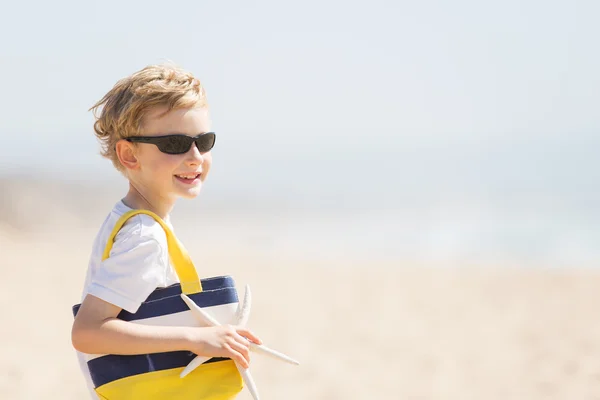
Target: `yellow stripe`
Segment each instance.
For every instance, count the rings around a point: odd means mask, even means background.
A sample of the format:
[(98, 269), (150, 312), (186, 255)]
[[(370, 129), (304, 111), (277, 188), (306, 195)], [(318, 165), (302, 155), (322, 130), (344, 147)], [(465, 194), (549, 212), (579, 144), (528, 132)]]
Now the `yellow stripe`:
[(152, 212), (147, 210), (133, 210), (124, 214), (116, 223), (109, 237), (104, 251), (102, 260), (108, 259), (116, 236), (119, 231), (128, 219), (137, 214), (145, 214), (154, 218), (162, 227), (166, 234), (170, 258), (181, 284), (182, 292), (186, 294), (194, 294), (202, 291), (202, 287), (197, 272), (189, 255), (179, 240), (175, 236), (170, 229), (159, 216)]
[(233, 361), (227, 360), (202, 365), (193, 371), (183, 379), (179, 377), (184, 368), (177, 368), (166, 370), (146, 373), (120, 379), (96, 388), (96, 392), (103, 398), (109, 400), (150, 400), (183, 399), (222, 400), (233, 400), (243, 388), (243, 381)]

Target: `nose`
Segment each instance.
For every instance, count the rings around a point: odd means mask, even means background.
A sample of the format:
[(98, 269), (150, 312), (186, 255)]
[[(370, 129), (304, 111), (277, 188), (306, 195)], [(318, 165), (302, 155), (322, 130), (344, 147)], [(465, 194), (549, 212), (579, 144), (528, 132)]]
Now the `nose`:
[(204, 159), (196, 144), (197, 143), (193, 143), (190, 148), (190, 149), (186, 154), (186, 163), (189, 165), (200, 165), (203, 163)]

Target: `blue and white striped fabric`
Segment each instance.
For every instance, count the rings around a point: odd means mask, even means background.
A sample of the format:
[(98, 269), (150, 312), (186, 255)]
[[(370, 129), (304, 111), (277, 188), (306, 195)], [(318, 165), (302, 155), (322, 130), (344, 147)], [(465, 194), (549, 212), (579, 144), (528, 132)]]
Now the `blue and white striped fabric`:
[[(176, 368), (184, 368), (197, 354), (185, 351), (158, 353), (140, 355), (86, 355), (87, 360), (92, 380), (96, 388), (116, 380), (139, 374)], [(199, 326), (197, 320), (181, 298), (181, 288), (179, 284), (168, 287), (156, 289), (140, 307), (136, 313), (132, 314), (124, 310), (119, 313), (118, 318), (122, 320), (150, 326)], [(196, 304), (204, 309), (218, 320), (228, 324), (234, 324), (238, 303), (238, 298), (232, 277), (227, 276), (206, 279), (201, 281), (203, 292), (188, 295)], [(205, 363), (221, 361), (226, 359), (212, 358)], [(80, 305), (73, 306), (74, 317), (78, 312)]]

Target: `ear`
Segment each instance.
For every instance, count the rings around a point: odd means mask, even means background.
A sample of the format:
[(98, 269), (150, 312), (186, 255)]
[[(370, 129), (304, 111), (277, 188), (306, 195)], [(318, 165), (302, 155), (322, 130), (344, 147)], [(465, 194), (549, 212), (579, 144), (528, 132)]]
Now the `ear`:
[(135, 170), (139, 169), (139, 162), (136, 156), (136, 151), (134, 144), (129, 142), (125, 140), (119, 140), (116, 144), (116, 154), (121, 164), (126, 169), (131, 170)]

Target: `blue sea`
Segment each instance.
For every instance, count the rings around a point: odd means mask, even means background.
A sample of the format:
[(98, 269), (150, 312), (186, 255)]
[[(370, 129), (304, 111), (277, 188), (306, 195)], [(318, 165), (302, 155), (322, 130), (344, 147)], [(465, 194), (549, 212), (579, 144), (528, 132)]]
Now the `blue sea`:
[[(225, 142), (219, 151), (215, 150), (213, 168), (200, 199), (180, 202), (173, 219), (184, 222), (210, 220), (214, 237), (228, 238), (267, 251), (284, 251), (302, 258), (405, 262), (452, 265), (498, 263), (510, 265), (600, 267), (600, 162), (597, 153), (600, 143), (596, 135), (556, 136), (532, 135), (520, 138), (512, 137), (445, 139), (421, 138), (399, 139), (386, 145), (361, 144), (355, 136), (344, 146), (336, 147), (331, 140), (315, 148), (298, 149), (287, 141), (266, 143), (246, 142), (244, 146)], [(112, 168), (109, 162), (97, 156), (95, 144), (86, 143), (85, 151), (65, 157), (34, 150), (25, 157), (5, 151), (0, 165), (4, 176), (27, 181), (26, 176), (88, 188), (88, 193), (111, 197), (104, 205), (118, 199), (126, 189), (124, 181)]]

